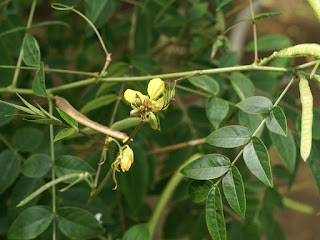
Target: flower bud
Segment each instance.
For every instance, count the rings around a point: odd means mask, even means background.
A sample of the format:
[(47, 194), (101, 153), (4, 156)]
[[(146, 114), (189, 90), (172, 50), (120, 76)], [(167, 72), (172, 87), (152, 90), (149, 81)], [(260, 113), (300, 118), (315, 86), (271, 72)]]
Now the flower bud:
[(128, 171), (129, 171), (129, 170), (131, 166), (134, 161), (134, 156), (133, 151), (128, 145), (125, 149), (124, 151), (123, 149), (122, 158), (120, 164), (121, 168), (123, 172)]
[(136, 99), (135, 100), (136, 105), (139, 106), (143, 103), (142, 102), (139, 96), (137, 95)]
[(151, 128), (155, 130), (158, 129), (158, 121), (154, 113), (151, 112), (148, 116), (149, 124)]
[(135, 117), (139, 116), (140, 112), (140, 109), (134, 109), (130, 111), (130, 117)]

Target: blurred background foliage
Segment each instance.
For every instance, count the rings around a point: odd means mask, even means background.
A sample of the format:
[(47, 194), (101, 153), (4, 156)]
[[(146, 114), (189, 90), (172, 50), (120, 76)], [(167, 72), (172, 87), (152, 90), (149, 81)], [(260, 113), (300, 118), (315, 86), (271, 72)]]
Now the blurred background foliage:
[[(228, 67), (252, 63), (253, 47), (250, 21), (244, 22), (224, 34), (236, 21), (251, 17), (246, 13), (250, 1), (194, 0), (66, 0), (62, 2), (84, 12), (99, 30), (112, 57), (107, 77), (138, 76), (209, 68)], [(112, 191), (114, 182), (110, 181), (89, 209), (92, 214), (102, 213), (101, 219), (105, 232), (102, 239), (120, 239), (131, 226), (148, 221), (158, 198), (173, 172), (187, 159), (197, 152), (205, 154), (219, 152), (233, 159), (240, 149), (221, 149), (205, 144), (154, 154), (155, 149), (206, 137), (218, 126), (209, 104), (213, 96), (223, 99), (235, 104), (242, 100), (242, 96), (264, 95), (275, 101), (289, 76), (283, 73), (261, 72), (251, 72), (237, 75), (219, 74), (211, 75), (220, 91), (215, 92), (212, 86), (200, 86), (190, 80), (180, 81), (177, 90), (176, 101), (160, 115), (161, 131), (154, 131), (147, 125), (143, 125), (131, 145), (135, 153), (135, 162), (129, 172), (119, 174), (118, 191)], [(228, 239), (283, 239), (316, 239), (320, 233), (316, 223), (320, 221), (316, 213), (320, 211), (318, 191), (320, 180), (314, 181), (307, 166), (301, 163), (297, 153), (296, 166), (289, 170), (282, 160), (283, 156), (266, 129), (260, 133), (270, 153), (275, 183), (274, 189), (266, 187), (250, 174), (242, 160), (236, 163), (244, 180), (247, 199), (246, 220), (235, 215), (223, 198)], [(35, 205), (50, 205), (51, 199), (50, 192), (46, 191), (23, 207), (15, 208), (16, 204), (50, 179), (50, 161), (49, 128), (6, 116), (16, 113), (11, 107), (0, 105), (0, 173), (0, 234), (4, 239), (14, 219), (26, 208)], [(94, 32), (84, 20), (70, 11), (56, 11), (50, 7), (51, 1), (38, 0), (32, 24), (53, 21), (48, 25), (28, 30), (38, 41), (41, 51), (41, 58), (47, 68), (68, 69), (89, 72), (100, 72), (106, 59)], [(263, 19), (257, 24), (259, 57), (268, 56), (274, 51), (299, 43), (318, 41), (319, 25), (305, 0), (285, 1), (255, 1), (256, 12), (289, 11), (275, 17)], [(203, 203), (192, 203), (188, 191), (189, 180), (185, 179), (177, 188), (157, 228), (155, 239), (210, 239), (206, 227)], [(22, 27), (26, 25), (32, 1), (6, 0), (0, 2), (0, 65), (16, 65), (25, 31)], [(83, 112), (90, 118), (107, 126), (110, 120), (121, 82), (93, 84), (54, 93), (67, 99), (76, 108), (80, 110), (89, 102), (101, 96), (110, 96), (101, 106), (88, 108)], [(55, 142), (56, 157), (70, 155), (80, 158), (89, 165), (85, 167), (95, 172), (101, 153), (101, 146), (83, 136)], [(57, 192), (57, 207), (84, 207), (90, 193), (85, 183), (81, 183), (62, 193)], [(287, 117), (293, 136), (297, 141), (296, 126), (300, 114), (299, 105), (296, 100), (298, 89), (296, 84), (281, 103)], [(251, 130), (256, 129), (262, 119), (260, 115), (249, 115), (231, 106), (220, 126), (239, 123)], [(86, 76), (46, 72), (46, 88), (55, 87), (85, 79)], [(31, 89), (35, 71), (20, 70), (17, 87)], [(0, 87), (5, 88), (11, 84), (15, 69), (0, 68)], [(115, 122), (128, 117), (131, 107), (126, 101), (121, 101), (116, 116)], [(147, 82), (126, 82), (125, 87), (146, 93)], [(32, 160), (36, 164), (40, 154), (42, 161), (38, 163), (41, 173), (29, 173), (27, 163)], [(312, 208), (312, 212), (302, 212), (291, 204), (290, 198)], [(103, 165), (101, 176), (105, 175), (116, 154), (108, 151), (107, 162)], [(46, 100), (29, 94), (25, 97), (30, 102), (35, 100), (46, 109)], [(2, 93), (1, 100), (19, 102), (16, 94)], [(315, 101), (315, 107), (319, 109), (319, 89), (312, 85)], [(291, 63), (287, 60), (276, 60), (271, 65), (286, 67)], [(315, 145), (319, 148), (320, 130), (314, 127)], [(51, 239), (50, 226), (38, 239)], [(287, 146), (289, 154), (297, 152), (294, 141), (292, 146)], [(67, 239), (62, 233), (58, 232), (58, 239)], [(63, 128), (54, 127), (55, 134)], [(129, 135), (133, 128), (124, 131)], [(295, 64), (306, 61), (298, 59)], [(14, 29), (11, 34), (2, 34)], [(318, 110), (315, 119), (320, 118)], [(59, 160), (56, 167), (59, 172)]]

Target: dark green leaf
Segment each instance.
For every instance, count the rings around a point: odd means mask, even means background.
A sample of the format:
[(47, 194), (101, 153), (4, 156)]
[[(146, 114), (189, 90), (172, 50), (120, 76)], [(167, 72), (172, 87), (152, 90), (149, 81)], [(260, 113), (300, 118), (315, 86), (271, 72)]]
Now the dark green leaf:
[(61, 117), (72, 127), (76, 129), (78, 129), (78, 122), (77, 122), (70, 116), (62, 110), (58, 108), (57, 109)]
[(16, 131), (13, 136), (12, 142), (14, 147), (22, 151), (27, 152), (32, 152), (36, 150), (40, 145), (42, 143), (43, 137), (43, 133), (39, 130), (37, 128), (33, 128), (25, 127), (26, 128), (21, 128)]
[(32, 120), (28, 119), (23, 119), (25, 120), (33, 123), (42, 124), (48, 124), (57, 125), (61, 125), (61, 121), (59, 121), (52, 119), (36, 119), (34, 120), (30, 119)]
[(24, 164), (22, 168), (22, 173), (26, 176), (32, 178), (39, 178), (45, 175), (50, 169), (52, 162), (51, 163), (51, 158), (46, 154), (33, 154), (35, 155), (31, 155)]
[[(94, 169), (86, 162), (74, 156), (68, 155), (62, 155), (64, 156), (59, 156), (55, 161), (55, 165), (56, 173), (57, 177), (61, 177), (68, 174), (75, 173), (82, 173), (87, 172), (92, 175), (96, 174), (95, 173)], [(74, 177), (73, 179), (69, 179), (64, 182), (68, 183), (72, 183), (74, 181)]]
[(40, 64), (40, 49), (36, 39), (34, 37), (27, 33), (24, 38), (23, 43), (23, 59), (24, 63), (28, 66), (38, 67)]
[(192, 201), (196, 203), (200, 202), (204, 200), (208, 197), (208, 195), (213, 186), (213, 184), (209, 181), (193, 181), (188, 185), (188, 189), (189, 195)]
[(280, 15), (284, 13), (286, 13), (289, 11), (276, 11), (272, 12), (266, 13), (257, 14), (254, 18), (255, 21), (259, 21), (258, 20), (266, 18)]
[(137, 126), (140, 122), (141, 121), (140, 118), (136, 117), (137, 118), (126, 118), (122, 120), (118, 121), (113, 124), (111, 128), (115, 130), (117, 130), (119, 131), (127, 129), (133, 127)]
[[(257, 43), (259, 52), (260, 51), (269, 51), (280, 50), (291, 46), (291, 42), (289, 38), (284, 35), (267, 35), (258, 39)], [(254, 51), (254, 44), (252, 40), (245, 48), (245, 51)]]
[(109, 94), (111, 95), (107, 95), (99, 97), (89, 102), (84, 106), (81, 108), (80, 112), (84, 114), (89, 112), (93, 110), (101, 107), (104, 106), (108, 105), (113, 102), (117, 99), (117, 95), (113, 94)]
[(98, 235), (103, 233), (103, 228), (92, 214), (86, 210), (80, 208), (70, 207), (65, 207), (57, 210), (57, 223), (59, 228), (63, 234), (70, 238), (79, 239), (84, 239), (93, 238)]
[(228, 173), (223, 177), (222, 181), (222, 185), (224, 193), (225, 196), (229, 204), (233, 210), (243, 218), (245, 218), (246, 204), (245, 194), (243, 182), (241, 175), (238, 169), (234, 166), (232, 166)]
[(307, 164), (310, 170), (315, 181), (316, 185), (318, 189), (319, 195), (320, 193), (320, 173), (319, 175), (320, 169), (320, 157), (319, 159), (320, 153), (319, 146), (315, 144), (313, 144), (310, 156), (307, 161)]
[(142, 203), (147, 190), (149, 175), (148, 177), (149, 169), (148, 162), (144, 151), (140, 148), (134, 148), (134, 162), (131, 167), (130, 171), (120, 174), (119, 179), (119, 183), (121, 187), (120, 190), (122, 191), (125, 200), (129, 206), (132, 212), (136, 210), (140, 207)]
[(139, 224), (132, 226), (125, 234), (123, 237), (123, 240), (150, 240), (150, 234), (148, 224)]
[(225, 118), (227, 115), (229, 110), (229, 106), (228, 102), (222, 99), (212, 98), (211, 97), (208, 101), (206, 109), (207, 116), (210, 122), (211, 122), (215, 129), (218, 129), (221, 123)]
[(228, 126), (219, 129), (213, 132), (206, 138), (206, 142), (211, 145), (219, 147), (228, 148), (232, 148), (240, 146), (245, 144), (248, 143), (252, 135), (249, 129), (246, 128), (241, 126)]
[(35, 114), (45, 117), (45, 114), (43, 113), (38, 109), (28, 102), (18, 94), (17, 94), (18, 96), (27, 107), (32, 111), (34, 112), (30, 114)]
[(20, 171), (20, 160), (18, 155), (12, 151), (10, 150), (6, 150), (0, 153), (0, 194), (6, 190), (15, 180), (18, 176)]
[(272, 111), (268, 117), (266, 123), (267, 128), (271, 131), (275, 133), (280, 135), (285, 136), (287, 135), (287, 122), (286, 117), (284, 113), (280, 107), (276, 106), (277, 107), (274, 107)]
[(228, 169), (230, 165), (230, 160), (226, 157), (222, 155), (218, 154), (209, 154), (204, 156), (203, 156), (198, 159), (193, 161), (186, 166), (181, 170), (181, 173), (187, 177), (194, 179), (201, 180), (215, 179), (221, 176), (228, 171)]
[(220, 1), (219, 5), (217, 7), (216, 11), (218, 11), (226, 5), (231, 2), (233, 1), (231, 0), (224, 0)]
[(15, 109), (9, 106), (10, 105), (1, 104), (1, 101), (0, 104), (0, 127), (5, 125), (9, 123), (12, 120), (13, 116), (7, 116), (9, 115), (13, 115), (15, 113)]
[(61, 123), (61, 121), (57, 118), (55, 117), (44, 109), (36, 102), (37, 105), (41, 112), (45, 114), (45, 115), (51, 119)]
[(250, 171), (259, 179), (264, 183), (272, 188), (273, 184), (272, 175), (269, 156), (266, 148), (262, 141), (258, 138), (257, 137), (253, 137), (251, 141), (245, 146), (243, 156), (245, 162)]
[(296, 158), (296, 146), (292, 135), (290, 131), (288, 130), (287, 132), (287, 136), (282, 136), (269, 132), (272, 141), (277, 151), (282, 159), (286, 165), (291, 174), (292, 173), (293, 173), (295, 168)]
[[(241, 110), (239, 110), (238, 114), (239, 122), (242, 126), (246, 127), (253, 133), (255, 132), (258, 127), (261, 123), (263, 119), (261, 115), (259, 114), (253, 114), (247, 113)], [(256, 135), (258, 137), (260, 136), (263, 130), (263, 128), (262, 126)]]
[(138, 56), (147, 55), (150, 43), (150, 31), (149, 24), (148, 24), (150, 21), (149, 17), (149, 13), (141, 8), (138, 8), (136, 12), (136, 26), (134, 29), (134, 46), (133, 50), (134, 54)]
[(248, 77), (243, 74), (239, 72), (233, 72), (231, 75), (231, 80), (230, 78), (233, 87), (236, 92), (241, 100), (251, 97), (254, 95), (255, 88), (252, 82)]
[(245, 112), (254, 114), (265, 113), (269, 112), (272, 109), (273, 105), (271, 101), (267, 98), (262, 96), (253, 96), (241, 101), (241, 102), (238, 103), (237, 106), (238, 107)]
[(206, 206), (206, 221), (209, 232), (211, 236), (214, 240), (226, 240), (226, 230), (224, 218), (222, 205), (221, 196), (219, 189), (216, 187), (211, 190), (207, 199)]
[(55, 136), (54, 141), (55, 142), (62, 139), (66, 138), (77, 132), (77, 129), (73, 128), (67, 128), (63, 129)]
[(190, 21), (196, 20), (194, 19), (199, 18), (200, 18), (204, 16), (207, 13), (208, 9), (208, 3), (204, 2), (205, 3), (199, 3), (194, 5), (190, 10), (190, 15), (189, 13)]
[(203, 75), (199, 76), (193, 76), (188, 78), (191, 83), (196, 86), (212, 94), (212, 95), (216, 95), (218, 94), (220, 90), (219, 85), (214, 78), (211, 77), (206, 75)]
[(41, 61), (39, 70), (36, 72), (34, 80), (32, 84), (32, 89), (33, 91), (37, 96), (46, 97), (48, 96), (46, 92), (45, 77), (44, 67), (44, 63), (42, 62)]
[(8, 234), (8, 239), (32, 239), (36, 237), (46, 230), (49, 226), (52, 221), (53, 217), (53, 213), (47, 208), (42, 206), (33, 206), (23, 211), (15, 220), (9, 229)]

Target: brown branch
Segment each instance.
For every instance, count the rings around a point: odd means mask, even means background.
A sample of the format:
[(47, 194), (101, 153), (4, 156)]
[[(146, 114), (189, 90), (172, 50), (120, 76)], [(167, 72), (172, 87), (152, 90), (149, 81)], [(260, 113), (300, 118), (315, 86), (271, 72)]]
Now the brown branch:
[(155, 149), (147, 152), (146, 154), (148, 155), (152, 155), (156, 154), (170, 151), (186, 147), (190, 146), (194, 146), (199, 145), (205, 143), (205, 138), (201, 138), (201, 139), (192, 140), (187, 142), (177, 144), (168, 146), (166, 147)]

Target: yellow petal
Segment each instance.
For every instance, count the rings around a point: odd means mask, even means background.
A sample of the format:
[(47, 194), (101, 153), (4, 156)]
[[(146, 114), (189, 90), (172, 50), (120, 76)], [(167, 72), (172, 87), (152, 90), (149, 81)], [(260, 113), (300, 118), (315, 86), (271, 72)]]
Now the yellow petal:
[(160, 98), (156, 101), (152, 101), (152, 105), (153, 109), (152, 110), (153, 112), (157, 112), (161, 110), (163, 104), (163, 100), (164, 98), (162, 97)]
[(123, 151), (122, 156), (122, 158), (120, 164), (122, 171), (124, 172), (129, 170), (134, 160), (134, 156), (133, 151), (129, 146)]
[(148, 95), (150, 96), (150, 100), (156, 99), (158, 97), (162, 94), (165, 88), (165, 84), (160, 78), (156, 78), (151, 80), (150, 81), (148, 85)]
[(127, 89), (124, 94), (124, 96), (125, 100), (129, 102), (130, 103), (134, 102), (136, 99), (136, 95), (138, 95), (142, 101), (144, 100), (144, 96), (141, 92), (130, 89)]

